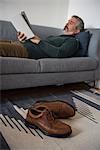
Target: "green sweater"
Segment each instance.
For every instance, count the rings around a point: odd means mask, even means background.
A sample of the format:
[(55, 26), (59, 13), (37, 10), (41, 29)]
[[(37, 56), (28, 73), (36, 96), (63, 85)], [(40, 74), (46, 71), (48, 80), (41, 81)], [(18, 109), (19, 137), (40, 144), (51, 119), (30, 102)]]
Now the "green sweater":
[(46, 40), (41, 40), (39, 44), (35, 44), (30, 41), (31, 40), (26, 41), (23, 45), (25, 46), (28, 51), (29, 55), (29, 57), (36, 59), (41, 58), (63, 58), (77, 56), (77, 54), (79, 50), (79, 41), (76, 40), (74, 36), (58, 35), (60, 36), (50, 36), (45, 39)]

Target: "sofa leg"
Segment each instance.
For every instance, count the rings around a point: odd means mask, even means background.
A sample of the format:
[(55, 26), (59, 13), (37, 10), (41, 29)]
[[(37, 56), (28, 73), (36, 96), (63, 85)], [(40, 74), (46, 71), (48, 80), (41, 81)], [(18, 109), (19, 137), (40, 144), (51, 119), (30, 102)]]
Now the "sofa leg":
[(91, 87), (96, 89), (100, 89), (100, 80), (94, 80), (96, 81), (90, 81), (92, 82), (89, 81), (84, 82), (89, 85)]
[(95, 85), (95, 88), (100, 89), (100, 80), (96, 80), (95, 83), (94, 87)]

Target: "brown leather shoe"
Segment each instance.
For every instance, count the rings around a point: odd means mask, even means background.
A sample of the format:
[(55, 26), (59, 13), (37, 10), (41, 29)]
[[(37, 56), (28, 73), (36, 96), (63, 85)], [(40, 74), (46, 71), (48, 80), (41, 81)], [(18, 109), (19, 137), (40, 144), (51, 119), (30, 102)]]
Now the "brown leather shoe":
[(65, 119), (69, 117), (71, 117), (75, 115), (75, 109), (70, 105), (66, 102), (64, 101), (59, 100), (56, 100), (52, 101), (38, 101), (32, 106), (36, 108), (36, 109), (41, 106), (45, 106), (49, 109), (48, 110), (52, 112), (55, 119), (59, 119), (57, 118), (61, 119)]
[(28, 112), (26, 118), (26, 124), (29, 123), (27, 124), (32, 126), (31, 127), (33, 126), (34, 128), (34, 126), (41, 130), (44, 134), (49, 136), (56, 137), (68, 137), (72, 132), (71, 127), (68, 125), (58, 120), (55, 120), (53, 116), (52, 117), (52, 113), (45, 107), (41, 107), (40, 110), (38, 106), (38, 109), (32, 107), (28, 109)]

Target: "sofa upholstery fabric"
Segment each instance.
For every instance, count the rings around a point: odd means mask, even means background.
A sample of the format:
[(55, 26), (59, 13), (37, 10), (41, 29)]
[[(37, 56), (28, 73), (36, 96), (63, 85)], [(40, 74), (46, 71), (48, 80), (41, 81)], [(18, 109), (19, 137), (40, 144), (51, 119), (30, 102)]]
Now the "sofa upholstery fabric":
[[(83, 57), (63, 58), (51, 58), (37, 59), (37, 60), (26, 58), (6, 57), (0, 57), (0, 63), (1, 67), (0, 71), (1, 87), (0, 85), (1, 90), (15, 89), (18, 88), (25, 88), (32, 87), (50, 85), (58, 85), (63, 84), (80, 82), (87, 81), (91, 81), (100, 80), (100, 29), (95, 29), (91, 28), (93, 29), (88, 29), (88, 30), (91, 35), (90, 41), (87, 49), (88, 55), (87, 57)], [(2, 20), (0, 22), (0, 39), (16, 41), (17, 39), (16, 35), (16, 31), (11, 22), (10, 22)], [(36, 25), (32, 25), (32, 27), (33, 31), (43, 39), (48, 36), (51, 35), (59, 35), (63, 33), (63, 30), (61, 29)]]

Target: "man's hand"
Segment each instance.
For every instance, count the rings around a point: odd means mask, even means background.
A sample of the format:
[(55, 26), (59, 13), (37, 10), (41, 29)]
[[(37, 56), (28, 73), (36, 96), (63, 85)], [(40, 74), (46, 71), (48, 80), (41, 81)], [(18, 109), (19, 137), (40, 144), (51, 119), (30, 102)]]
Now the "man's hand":
[(21, 42), (25, 41), (27, 37), (26, 36), (23, 32), (18, 32), (17, 35), (19, 41)]
[(39, 37), (35, 35), (34, 37), (30, 39), (31, 41), (32, 42), (36, 44), (39, 44), (40, 40), (41, 40), (40, 37)]
[[(23, 32), (19, 32), (17, 33), (18, 39), (20, 42), (24, 42), (27, 38), (27, 37)], [(38, 44), (39, 43), (41, 39), (37, 36), (36, 35), (30, 39), (31, 41), (32, 42), (36, 44)]]

